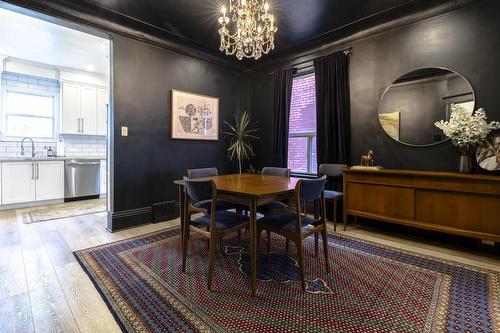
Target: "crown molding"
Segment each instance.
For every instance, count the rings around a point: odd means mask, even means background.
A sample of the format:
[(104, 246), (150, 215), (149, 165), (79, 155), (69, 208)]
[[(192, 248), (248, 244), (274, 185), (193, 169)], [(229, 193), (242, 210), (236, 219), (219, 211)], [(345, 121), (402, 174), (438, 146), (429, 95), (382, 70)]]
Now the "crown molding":
[(41, 14), (41, 18), (48, 20), (53, 18), (67, 21), (71, 24), (76, 23), (84, 26), (101, 30), (105, 33), (120, 35), (144, 42), (188, 56), (243, 72), (248, 71), (248, 66), (228, 58), (218, 53), (168, 31), (135, 19), (121, 14), (95, 5), (85, 1), (62, 1), (48, 0), (44, 1), (34, 0), (1, 0), (5, 3), (13, 5)]
[(237, 61), (224, 55), (164, 29), (85, 1), (27, 0), (3, 0), (3, 2), (11, 4), (46, 15), (45, 20), (53, 17), (86, 26), (99, 29), (106, 33), (117, 34), (138, 40), (182, 54), (242, 72), (269, 70), (304, 62), (311, 61), (315, 58), (329, 53), (354, 41), (437, 16), (477, 3), (497, 0), (438, 0), (418, 1), (414, 0), (330, 31), (306, 42), (293, 45), (286, 49), (275, 51), (259, 61)]
[(371, 16), (329, 32), (302, 44), (293, 46), (275, 53), (261, 62), (253, 64), (251, 71), (257, 71), (272, 70), (278, 68), (290, 66), (311, 61), (315, 59), (346, 47), (349, 43), (394, 29), (438, 16), (465, 7), (480, 3), (495, 0), (452, 0), (444, 2), (439, 0), (432, 0), (430, 1), (413, 1), (376, 15)]

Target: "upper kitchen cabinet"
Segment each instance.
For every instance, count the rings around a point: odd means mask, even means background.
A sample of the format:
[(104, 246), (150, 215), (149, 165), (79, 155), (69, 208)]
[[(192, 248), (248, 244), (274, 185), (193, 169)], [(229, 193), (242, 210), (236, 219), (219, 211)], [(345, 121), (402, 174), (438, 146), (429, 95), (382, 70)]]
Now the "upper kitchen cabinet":
[(61, 86), (61, 131), (59, 131), (63, 134), (80, 134), (80, 126), (81, 108), (80, 97), (81, 91), (80, 87), (76, 84), (70, 83), (63, 83)]
[(61, 73), (61, 127), (60, 134), (106, 135), (107, 129), (107, 110), (109, 102), (109, 90), (103, 86), (105, 82), (98, 78), (97, 79), (86, 77), (72, 73)]
[(81, 123), (80, 125), (81, 133), (91, 135), (98, 134), (97, 129), (98, 116), (97, 111), (98, 110), (97, 89), (96, 87), (82, 86), (81, 89)]
[(99, 135), (107, 135), (107, 120), (109, 104), (109, 92), (107, 89), (99, 88), (97, 91), (98, 108), (97, 113), (97, 131)]

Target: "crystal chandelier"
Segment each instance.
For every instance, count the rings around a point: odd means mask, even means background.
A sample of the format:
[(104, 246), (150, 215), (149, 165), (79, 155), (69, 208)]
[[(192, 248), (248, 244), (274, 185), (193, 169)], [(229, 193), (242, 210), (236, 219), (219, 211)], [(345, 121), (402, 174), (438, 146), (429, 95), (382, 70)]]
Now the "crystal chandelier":
[(218, 18), (221, 26), (218, 31), (220, 35), (220, 50), (226, 53), (226, 55), (235, 55), (240, 61), (244, 58), (251, 58), (258, 59), (263, 55), (274, 49), (274, 35), (278, 28), (274, 24), (274, 15), (269, 13), (269, 3), (264, 0), (229, 0), (229, 5), (227, 9), (224, 4), (221, 8), (222, 15)]

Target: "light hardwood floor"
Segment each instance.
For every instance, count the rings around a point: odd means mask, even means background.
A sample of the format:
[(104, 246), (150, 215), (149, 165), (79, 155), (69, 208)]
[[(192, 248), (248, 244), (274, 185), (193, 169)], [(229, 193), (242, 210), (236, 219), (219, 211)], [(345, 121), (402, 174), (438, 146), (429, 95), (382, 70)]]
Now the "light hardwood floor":
[[(114, 233), (110, 233), (105, 230), (106, 214), (102, 213), (29, 224), (25, 224), (15, 211), (0, 212), (0, 332), (110, 332), (121, 332), (114, 319), (91, 282), (74, 258), (72, 252), (80, 249), (140, 235), (180, 224), (178, 220), (143, 226)], [(351, 227), (345, 234), (392, 246), (500, 271), (500, 260), (494, 258), (453, 249), (419, 243), (401, 238), (378, 233), (374, 230), (363, 227)]]

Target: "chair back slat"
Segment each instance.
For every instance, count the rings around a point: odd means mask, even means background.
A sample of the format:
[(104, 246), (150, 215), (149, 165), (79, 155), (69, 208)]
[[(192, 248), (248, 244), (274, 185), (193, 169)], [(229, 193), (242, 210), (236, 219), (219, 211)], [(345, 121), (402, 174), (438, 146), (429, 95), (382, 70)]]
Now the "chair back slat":
[(261, 174), (263, 175), (280, 176), (286, 177), (290, 177), (291, 171), (291, 169), (275, 167), (264, 167), (262, 170)]
[(213, 181), (209, 180), (204, 181), (196, 180), (191, 180), (185, 177), (184, 178), (186, 192), (189, 198), (195, 203), (201, 201), (208, 200), (212, 199), (213, 189)]
[(320, 177), (325, 175), (329, 177), (336, 178), (341, 177), (343, 173), (343, 170), (348, 166), (345, 164), (321, 164), (319, 167), (319, 173)]
[(194, 179), (198, 178), (209, 177), (218, 176), (218, 169), (214, 167), (212, 168), (188, 169), (187, 174), (189, 179)]
[(314, 179), (303, 179), (299, 180), (298, 184), (300, 184), (299, 189), (299, 200), (309, 202), (314, 202), (315, 200), (320, 199), (322, 194), (324, 190), (327, 179), (326, 174), (320, 178)]

